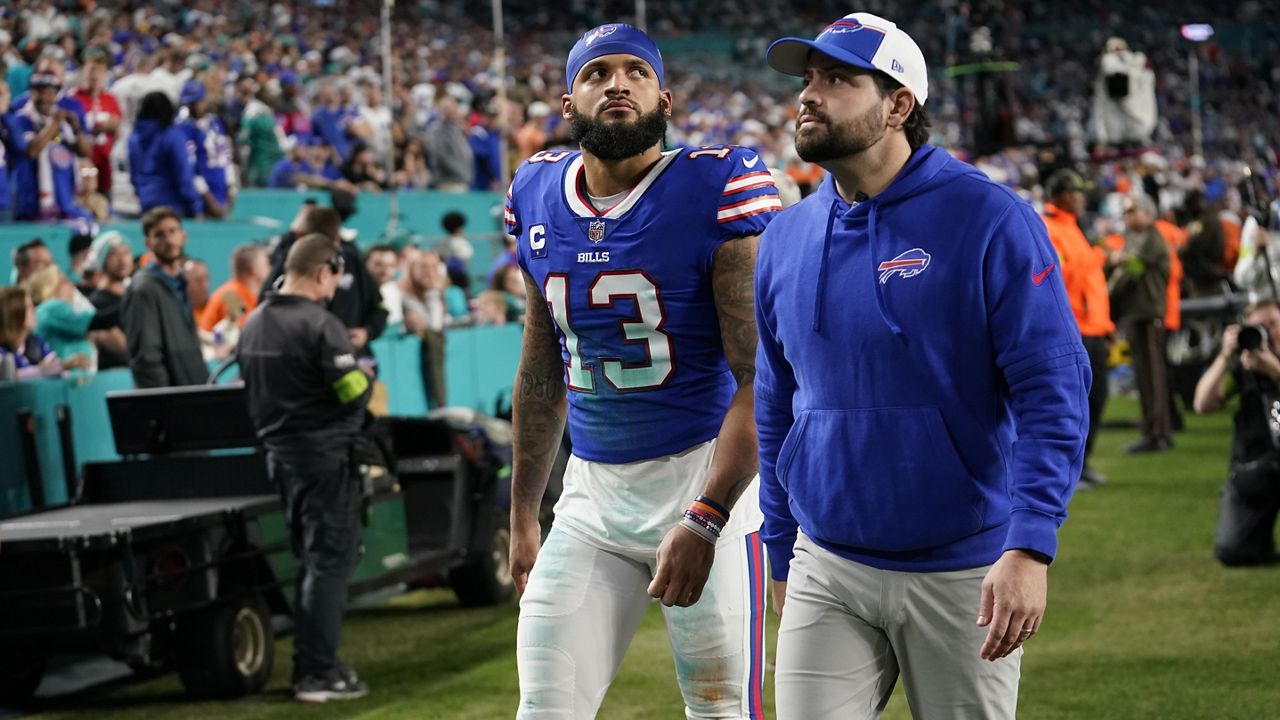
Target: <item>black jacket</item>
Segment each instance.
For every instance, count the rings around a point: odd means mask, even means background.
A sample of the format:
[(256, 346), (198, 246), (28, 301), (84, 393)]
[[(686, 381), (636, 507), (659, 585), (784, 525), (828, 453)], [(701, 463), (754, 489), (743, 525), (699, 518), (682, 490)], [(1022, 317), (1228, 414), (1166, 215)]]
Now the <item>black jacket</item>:
[(271, 293), (247, 320), (241, 332), (237, 352), (241, 375), (246, 387), (251, 417), (258, 436), (268, 451), (288, 456), (330, 455), (345, 458), (364, 422), (371, 382), (357, 364), (356, 356), (343, 324), (320, 304), (300, 296)]
[[(387, 309), (383, 306), (381, 291), (363, 263), (359, 250), (353, 243), (342, 241), (339, 246), (345, 265), (345, 271), (328, 309), (341, 320), (346, 328), (363, 328), (367, 330), (369, 343), (378, 338), (385, 329), (387, 322)], [(284, 274), (284, 265), (288, 252), (296, 238), (292, 231), (284, 233), (273, 246), (271, 253), (272, 271), (262, 289), (259, 296), (265, 299), (278, 279)], [(358, 352), (363, 357), (372, 353), (367, 345)]]
[(208, 368), (204, 361), (193, 316), (185, 302), (153, 271), (148, 269), (135, 274), (122, 302), (121, 323), (126, 333), (129, 362), (136, 386), (140, 388), (204, 384), (209, 377)]

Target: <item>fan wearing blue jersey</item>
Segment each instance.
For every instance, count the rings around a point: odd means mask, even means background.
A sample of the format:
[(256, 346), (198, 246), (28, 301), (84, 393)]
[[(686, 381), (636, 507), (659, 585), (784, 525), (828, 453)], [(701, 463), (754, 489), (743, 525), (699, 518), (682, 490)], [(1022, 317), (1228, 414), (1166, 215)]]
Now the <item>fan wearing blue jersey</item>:
[[(515, 442), (511, 519), (511, 569), (522, 595), (517, 647), (521, 694), (517, 718), (593, 718), (652, 597), (662, 602), (687, 718), (761, 718), (765, 592), (752, 412), (755, 345), (753, 286), (757, 237), (781, 206), (771, 174), (755, 153), (736, 147), (661, 149), (673, 98), (663, 87), (662, 57), (650, 37), (628, 25), (610, 23), (586, 32), (569, 53), (562, 113), (582, 151), (538, 152), (517, 170), (504, 217), (526, 282), (528, 313), (513, 403)], [(551, 530), (543, 545), (537, 512), (566, 421), (574, 445)]]

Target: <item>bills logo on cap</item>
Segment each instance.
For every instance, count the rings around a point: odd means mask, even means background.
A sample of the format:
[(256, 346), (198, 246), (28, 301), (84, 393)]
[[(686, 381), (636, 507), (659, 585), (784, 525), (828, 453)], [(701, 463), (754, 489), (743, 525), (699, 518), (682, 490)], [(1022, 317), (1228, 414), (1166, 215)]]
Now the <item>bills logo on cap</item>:
[(932, 257), (921, 248), (913, 248), (897, 256), (891, 260), (881, 262), (877, 268), (880, 272), (879, 283), (886, 284), (887, 280), (895, 275), (899, 275), (903, 278), (909, 278), (921, 274), (928, 266)]
[(617, 29), (617, 25), (605, 25), (596, 29), (587, 35), (585, 39), (585, 45), (589, 47), (596, 41), (600, 39), (608, 36), (614, 33)]
[(603, 241), (605, 237), (606, 225), (605, 221), (601, 220), (592, 220), (588, 226), (588, 238), (594, 243), (599, 243)]
[(828, 26), (821, 34), (819, 38), (826, 35), (832, 35), (852, 33), (860, 31), (866, 27), (859, 20), (852, 18), (846, 18), (837, 21)]

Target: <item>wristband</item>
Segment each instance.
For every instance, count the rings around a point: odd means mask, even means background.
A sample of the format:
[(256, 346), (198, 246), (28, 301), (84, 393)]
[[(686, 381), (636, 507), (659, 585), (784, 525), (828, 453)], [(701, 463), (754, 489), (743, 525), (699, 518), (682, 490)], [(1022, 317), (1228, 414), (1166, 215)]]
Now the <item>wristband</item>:
[(714, 546), (718, 541), (718, 534), (717, 534), (704, 525), (686, 515), (680, 519), (679, 525), (684, 528), (697, 535)]
[(719, 514), (726, 523), (730, 516), (730, 512), (727, 508), (704, 495), (700, 495), (695, 499), (695, 503), (702, 503)]

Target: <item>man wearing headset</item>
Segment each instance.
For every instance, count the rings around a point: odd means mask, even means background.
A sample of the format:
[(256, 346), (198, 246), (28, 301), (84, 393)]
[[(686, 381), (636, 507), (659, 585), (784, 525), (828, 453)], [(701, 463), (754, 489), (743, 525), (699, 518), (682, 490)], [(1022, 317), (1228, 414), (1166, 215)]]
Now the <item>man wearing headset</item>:
[(298, 239), (287, 253), (284, 284), (250, 315), (240, 336), (238, 356), (254, 426), (267, 452), (268, 469), (282, 496), (293, 551), (299, 560), (293, 681), (295, 699), (311, 703), (357, 698), (367, 693), (367, 687), (336, 656), (347, 595), (347, 582), (356, 563), (359, 545), (360, 486), (350, 467), (351, 442), (363, 425), (371, 385), (367, 374), (356, 361), (355, 349), (342, 322), (325, 308), (343, 275), (343, 260), (331, 237), (314, 232)]

